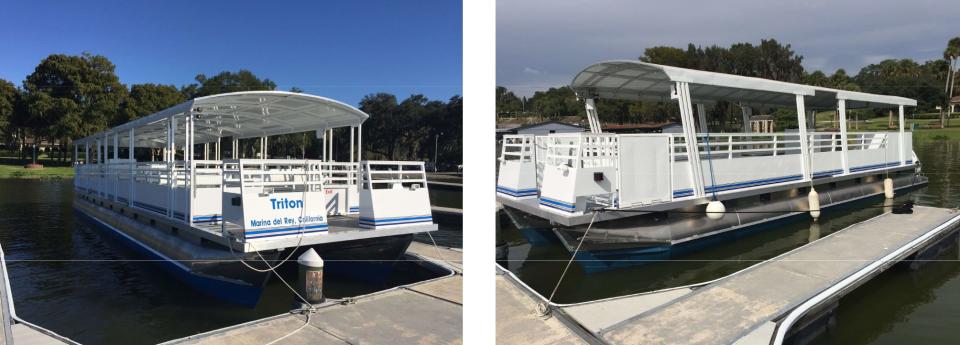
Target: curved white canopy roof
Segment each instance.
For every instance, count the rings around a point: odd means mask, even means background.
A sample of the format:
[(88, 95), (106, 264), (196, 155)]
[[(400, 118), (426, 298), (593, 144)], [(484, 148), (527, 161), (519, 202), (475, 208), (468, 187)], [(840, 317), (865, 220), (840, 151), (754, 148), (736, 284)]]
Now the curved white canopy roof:
[(915, 106), (917, 101), (903, 97), (869, 94), (765, 79), (697, 70), (655, 64), (634, 60), (615, 60), (597, 63), (586, 68), (576, 75), (571, 84), (574, 91), (582, 97), (606, 98), (611, 99), (669, 101), (672, 86), (677, 82), (686, 82), (690, 84), (692, 100), (710, 102), (720, 100), (738, 101), (746, 104), (761, 105), (786, 106), (795, 104), (795, 95), (804, 95), (806, 108), (811, 109), (817, 108), (830, 109), (836, 108), (836, 99), (847, 99), (847, 108), (855, 108), (902, 105)]
[(354, 107), (338, 101), (314, 95), (281, 91), (246, 91), (200, 97), (174, 106), (76, 141), (77, 144), (103, 137), (103, 133), (116, 133), (126, 137), (130, 128), (134, 128), (136, 147), (160, 147), (166, 140), (167, 120), (176, 119), (177, 131), (175, 139), (179, 144), (184, 142), (184, 120), (189, 113), (195, 115), (194, 130), (194, 143), (214, 142), (221, 137), (247, 138), (309, 131), (359, 125), (367, 119), (369, 115)]

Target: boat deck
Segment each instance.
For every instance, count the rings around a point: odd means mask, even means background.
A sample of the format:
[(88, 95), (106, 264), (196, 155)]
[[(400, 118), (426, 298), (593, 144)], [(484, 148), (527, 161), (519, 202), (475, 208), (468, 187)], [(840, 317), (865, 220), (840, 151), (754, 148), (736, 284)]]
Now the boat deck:
[[(770, 344), (780, 322), (795, 309), (805, 312), (800, 320), (814, 315), (861, 284), (914, 253), (924, 253), (954, 234), (960, 226), (960, 213), (950, 209), (916, 206), (913, 214), (898, 214), (886, 213), (854, 225), (777, 257), (718, 280), (683, 287), (568, 305), (553, 304), (555, 318), (568, 323), (571, 330), (588, 330), (594, 341), (617, 344)], [(829, 294), (828, 298), (808, 309), (797, 308), (824, 292)], [(856, 278), (850, 286), (840, 282)]]

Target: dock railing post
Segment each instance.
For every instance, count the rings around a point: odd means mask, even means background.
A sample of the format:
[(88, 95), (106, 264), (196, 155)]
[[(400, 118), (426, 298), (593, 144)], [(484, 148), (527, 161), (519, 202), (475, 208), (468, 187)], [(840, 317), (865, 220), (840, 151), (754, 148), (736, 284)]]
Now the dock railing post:
[(14, 340), (12, 330), (15, 314), (13, 303), (10, 293), (7, 271), (3, 252), (1, 247), (0, 249), (0, 306), (2, 306), (2, 310), (0, 310), (0, 315), (2, 315), (3, 329), (3, 344), (14, 344)]
[(324, 262), (314, 249), (310, 248), (298, 257), (299, 270), (298, 279), (298, 289), (301, 297), (311, 304), (316, 304), (324, 302), (323, 291), (323, 270)]

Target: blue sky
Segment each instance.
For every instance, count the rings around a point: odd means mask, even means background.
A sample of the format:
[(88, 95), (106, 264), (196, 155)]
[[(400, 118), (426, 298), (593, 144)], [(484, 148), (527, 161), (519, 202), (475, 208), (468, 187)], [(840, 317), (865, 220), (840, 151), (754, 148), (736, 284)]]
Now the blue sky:
[(226, 70), (248, 69), (261, 77), (271, 78), (282, 91), (296, 86), (307, 92), (355, 104), (365, 95), (376, 92), (392, 92), (401, 100), (412, 94), (423, 94), (432, 99), (444, 100), (462, 93), (462, 6), (459, 1), (444, 0), (376, 1), (89, 1), (22, 1), (5, 3), (0, 19), (0, 77), (19, 85), (43, 58), (54, 53), (77, 54), (87, 52), (106, 56), (113, 62), (122, 83), (131, 84), (152, 82), (179, 86), (191, 83), (199, 72), (210, 76)]

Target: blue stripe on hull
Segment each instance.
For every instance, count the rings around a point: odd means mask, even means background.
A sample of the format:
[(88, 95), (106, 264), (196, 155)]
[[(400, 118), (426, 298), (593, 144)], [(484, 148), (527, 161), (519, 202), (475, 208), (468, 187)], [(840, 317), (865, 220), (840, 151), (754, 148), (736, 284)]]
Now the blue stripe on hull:
[(361, 217), (359, 220), (359, 225), (364, 228), (368, 228), (378, 226), (409, 224), (422, 223), (432, 223), (433, 219), (431, 215), (424, 215), (422, 216), (392, 217), (386, 218), (371, 218)]
[(545, 206), (549, 207), (563, 211), (573, 213), (575, 209), (575, 205), (561, 201), (541, 196), (539, 199), (539, 204)]
[(496, 187), (496, 192), (500, 193), (515, 197), (521, 197), (534, 196), (538, 194), (538, 189), (535, 188), (518, 190), (498, 185)]
[(195, 274), (182, 264), (171, 259), (108, 224), (101, 221), (81, 210), (77, 210), (80, 215), (102, 228), (110, 230), (111, 234), (122, 240), (139, 253), (155, 260), (162, 260), (154, 262), (160, 267), (191, 287), (207, 295), (235, 304), (251, 308), (255, 307), (262, 293), (262, 288), (258, 286), (242, 284)]

